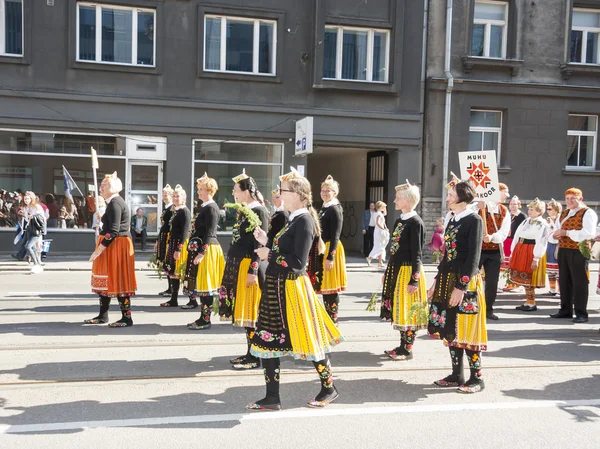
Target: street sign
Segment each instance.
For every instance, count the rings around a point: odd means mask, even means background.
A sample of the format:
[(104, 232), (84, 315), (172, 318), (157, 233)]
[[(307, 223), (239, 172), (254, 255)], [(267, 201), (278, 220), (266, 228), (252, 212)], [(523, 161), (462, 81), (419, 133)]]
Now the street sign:
[(466, 180), (470, 180), (473, 184), (479, 201), (494, 202), (500, 202), (499, 184), (496, 159), (496, 151), (476, 151), (458, 152), (461, 172), (461, 179)]
[(306, 118), (296, 121), (295, 156), (301, 156), (307, 155), (313, 153), (313, 117), (304, 117)]

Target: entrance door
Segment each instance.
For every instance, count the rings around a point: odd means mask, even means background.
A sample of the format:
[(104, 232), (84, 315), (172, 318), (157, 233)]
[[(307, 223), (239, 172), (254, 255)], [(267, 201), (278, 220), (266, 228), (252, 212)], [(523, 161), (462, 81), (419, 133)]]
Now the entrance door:
[(162, 210), (163, 162), (139, 161), (135, 161), (129, 160), (127, 170), (127, 178), (128, 182), (126, 194), (128, 204), (130, 205), (132, 216), (136, 214), (137, 209), (141, 207), (148, 220), (147, 231), (148, 234), (157, 234)]
[(388, 154), (386, 151), (368, 152), (367, 155), (366, 197), (366, 208), (371, 202), (384, 201), (387, 199), (388, 191), (387, 185), (388, 181), (388, 173), (387, 169), (388, 165)]

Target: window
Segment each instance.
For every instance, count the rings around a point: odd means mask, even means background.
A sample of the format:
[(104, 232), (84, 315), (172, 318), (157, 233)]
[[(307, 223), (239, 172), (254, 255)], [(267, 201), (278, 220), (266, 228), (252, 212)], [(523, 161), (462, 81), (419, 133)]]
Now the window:
[(323, 40), (324, 52), (323, 79), (330, 79), (375, 82), (387, 83), (389, 78), (388, 74), (389, 56), (389, 31), (385, 30), (340, 27), (326, 26)]
[(130, 8), (118, 6), (99, 5), (88, 3), (77, 3), (77, 61), (113, 64), (153, 67), (155, 63), (155, 48), (156, 34), (155, 11), (151, 9)]
[(507, 24), (508, 4), (503, 2), (479, 2), (475, 2), (471, 54), (478, 57), (506, 59), (507, 37)]
[(583, 169), (594, 169), (596, 162), (596, 154), (597, 138), (598, 120), (597, 116), (571, 114), (568, 120), (568, 140), (567, 167)]
[(23, 56), (23, 4), (22, 0), (0, 0), (0, 55), (5, 56)]
[(600, 50), (599, 44), (600, 30), (600, 12), (591, 10), (583, 10), (573, 9), (570, 50), (570, 62), (576, 63), (599, 64), (600, 60), (599, 52)]
[(276, 75), (276, 21), (232, 17), (212, 16), (208, 14), (205, 18), (204, 60), (204, 71), (210, 71), (240, 73), (247, 73), (259, 75)]
[(492, 150), (496, 151), (496, 155), (497, 161), (500, 161), (501, 138), (502, 124), (502, 111), (475, 110), (471, 110), (469, 133), (469, 151), (487, 151)]
[[(224, 204), (235, 201), (232, 194), (233, 183), (232, 178), (241, 173), (244, 168), (247, 174), (255, 179), (259, 189), (264, 196), (266, 206), (270, 209), (271, 191), (277, 186), (283, 167), (283, 145), (269, 143), (195, 140), (194, 145), (194, 180), (202, 176), (205, 172), (217, 181), (219, 188), (214, 198), (221, 210), (219, 222), (219, 231), (231, 231), (236, 215), (234, 210), (223, 208)], [(196, 187), (194, 181), (191, 191), (195, 193)]]

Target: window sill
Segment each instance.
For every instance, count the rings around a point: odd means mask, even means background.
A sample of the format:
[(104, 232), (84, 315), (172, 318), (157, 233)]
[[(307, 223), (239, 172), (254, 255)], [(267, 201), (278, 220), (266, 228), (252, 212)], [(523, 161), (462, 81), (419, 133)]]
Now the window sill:
[(564, 169), (563, 167), (562, 172), (562, 173), (566, 175), (583, 176), (600, 176), (600, 170), (588, 169), (565, 168)]
[(497, 167), (498, 174), (499, 173), (503, 173), (505, 174), (510, 172), (512, 168), (509, 166), (503, 166), (501, 167)]
[(0, 54), (0, 63), (14, 64), (21, 65), (29, 65), (31, 61), (27, 60), (24, 56), (12, 56), (4, 55)]
[(561, 73), (564, 80), (569, 80), (573, 74), (596, 75), (600, 75), (600, 65), (594, 64), (563, 63), (561, 63), (560, 66)]
[(365, 92), (386, 94), (399, 95), (399, 94), (394, 83), (365, 82), (363, 81), (339, 80), (321, 79), (319, 84), (313, 84), (312, 88), (319, 90), (331, 90), (355, 92)]
[(206, 78), (223, 80), (256, 82), (271, 83), (281, 84), (283, 82), (278, 75), (254, 74), (248, 73), (248, 74), (236, 72), (234, 73), (231, 72), (209, 71), (200, 70), (198, 74), (198, 78)]
[(518, 75), (520, 69), (525, 61), (521, 60), (511, 59), (487, 58), (477, 57), (466, 55), (461, 58), (466, 74), (471, 73), (473, 68), (480, 68), (500, 70), (510, 70), (513, 77)]
[(150, 66), (143, 66), (103, 63), (76, 61), (77, 60), (71, 62), (70, 67), (74, 69), (80, 69), (107, 72), (131, 73), (153, 75), (160, 75), (161, 73), (157, 66), (152, 67)]

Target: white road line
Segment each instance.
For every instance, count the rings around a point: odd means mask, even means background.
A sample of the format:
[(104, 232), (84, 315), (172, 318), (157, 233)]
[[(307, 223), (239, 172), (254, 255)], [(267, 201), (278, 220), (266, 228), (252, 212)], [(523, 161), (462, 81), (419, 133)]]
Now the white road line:
[(185, 424), (196, 423), (228, 422), (237, 421), (241, 422), (321, 417), (328, 416), (386, 415), (393, 414), (448, 412), (474, 410), (498, 410), (536, 408), (578, 407), (587, 406), (600, 406), (600, 399), (592, 399), (590, 400), (576, 400), (522, 401), (491, 403), (447, 404), (429, 405), (417, 405), (382, 407), (339, 408), (335, 407), (319, 410), (303, 409), (275, 412), (262, 412), (210, 415), (181, 416), (115, 420), (70, 422), (20, 425), (0, 425), (0, 434), (10, 434), (67, 430), (74, 430), (92, 428), (130, 427)]

